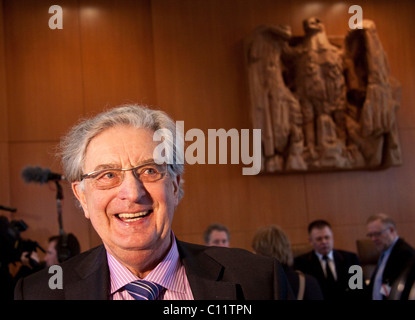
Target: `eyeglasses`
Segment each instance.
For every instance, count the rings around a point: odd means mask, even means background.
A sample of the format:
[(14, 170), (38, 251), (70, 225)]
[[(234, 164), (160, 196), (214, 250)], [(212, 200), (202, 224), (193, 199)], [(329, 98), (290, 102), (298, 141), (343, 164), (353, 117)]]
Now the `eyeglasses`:
[(387, 229), (388, 231), (389, 227), (385, 228), (384, 230), (377, 232), (368, 233), (366, 236), (369, 238), (375, 237), (377, 238), (381, 236), (381, 234), (383, 234)]
[(155, 182), (162, 179), (166, 175), (167, 171), (167, 164), (159, 165), (153, 162), (145, 163), (135, 167), (126, 169), (119, 169), (115, 168), (99, 170), (86, 174), (82, 175), (81, 180), (87, 179), (91, 179), (94, 188), (101, 190), (111, 189), (121, 185), (124, 179), (125, 173), (127, 171), (132, 171), (135, 178), (139, 180), (143, 183), (150, 183)]

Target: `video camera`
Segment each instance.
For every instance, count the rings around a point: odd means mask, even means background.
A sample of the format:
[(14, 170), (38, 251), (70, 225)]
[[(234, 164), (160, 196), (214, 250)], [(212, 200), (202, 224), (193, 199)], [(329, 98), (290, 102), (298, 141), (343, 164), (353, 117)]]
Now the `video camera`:
[(37, 242), (27, 239), (21, 239), (20, 233), (24, 231), (28, 228), (27, 224), (22, 220), (13, 220), (9, 222), (7, 218), (3, 216), (0, 216), (0, 255), (2, 263), (14, 263), (20, 261), (22, 253), (29, 252), (29, 254), (39, 248), (42, 252), (46, 252)]

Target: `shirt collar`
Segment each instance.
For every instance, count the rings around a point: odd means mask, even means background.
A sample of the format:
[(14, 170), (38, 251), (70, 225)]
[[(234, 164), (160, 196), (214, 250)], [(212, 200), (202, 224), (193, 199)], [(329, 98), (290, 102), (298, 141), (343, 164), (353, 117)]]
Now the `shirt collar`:
[[(327, 256), (329, 260), (333, 260), (333, 250), (331, 250), (327, 255)], [(316, 251), (314, 251), (317, 256), (321, 262), (323, 259), (323, 255), (319, 253)]]
[[(181, 278), (185, 275), (180, 272), (181, 268), (181, 263), (174, 234), (172, 233), (172, 244), (168, 253), (165, 257), (144, 279), (150, 281), (152, 281), (162, 286), (168, 290), (171, 290), (181, 292), (186, 292)], [(140, 279), (107, 251), (107, 257), (110, 274), (110, 295), (121, 289), (127, 284), (133, 281)]]

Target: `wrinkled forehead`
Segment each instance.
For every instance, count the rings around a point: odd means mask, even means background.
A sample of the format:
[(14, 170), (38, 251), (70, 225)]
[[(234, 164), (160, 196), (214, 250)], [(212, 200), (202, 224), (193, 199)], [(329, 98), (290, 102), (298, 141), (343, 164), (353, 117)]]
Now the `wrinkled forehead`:
[(94, 170), (96, 166), (107, 164), (117, 164), (120, 166), (136, 165), (141, 162), (153, 159), (154, 150), (159, 142), (153, 140), (153, 131), (149, 129), (139, 128), (135, 128), (131, 126), (116, 126), (104, 130), (91, 139), (86, 149), (83, 166), (85, 170)]

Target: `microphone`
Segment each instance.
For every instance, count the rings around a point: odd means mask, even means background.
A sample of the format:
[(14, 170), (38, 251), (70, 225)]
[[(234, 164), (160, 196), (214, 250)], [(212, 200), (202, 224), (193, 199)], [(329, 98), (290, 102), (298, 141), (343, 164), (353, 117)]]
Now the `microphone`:
[(22, 172), (22, 177), (26, 183), (33, 182), (41, 183), (42, 184), (47, 182), (50, 181), (65, 180), (64, 176), (58, 173), (51, 172), (49, 169), (44, 169), (40, 167), (36, 166), (37, 167), (29, 167), (31, 166), (24, 168)]
[(13, 208), (0, 205), (0, 210), (2, 210), (11, 212), (15, 212), (18, 210), (15, 208)]

